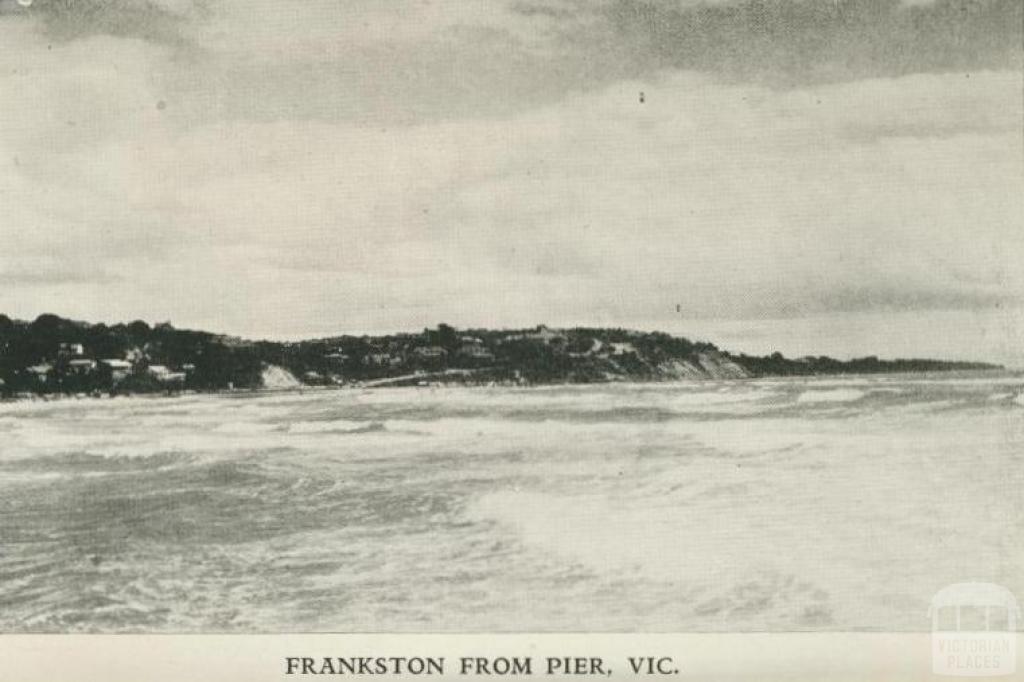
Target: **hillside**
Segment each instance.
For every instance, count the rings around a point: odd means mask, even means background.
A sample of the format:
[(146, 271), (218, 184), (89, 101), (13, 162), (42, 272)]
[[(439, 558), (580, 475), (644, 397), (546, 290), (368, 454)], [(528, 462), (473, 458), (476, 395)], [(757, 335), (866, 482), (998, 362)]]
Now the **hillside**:
[(544, 384), (695, 379), (733, 379), (766, 376), (997, 369), (996, 365), (916, 359), (883, 360), (873, 357), (842, 361), (826, 357), (788, 359), (778, 353), (764, 357), (731, 354), (712, 345), (662, 333), (602, 328), (551, 329), (544, 326), (520, 330), (457, 329), (443, 324), (420, 333), (377, 336), (343, 336), (289, 343), (247, 340), (200, 331), (175, 329), (169, 322), (152, 326), (142, 321), (114, 325), (90, 324), (45, 314), (28, 323), (0, 315), (0, 391), (5, 395), (68, 393), (128, 393), (191, 390), (202, 391), (310, 385), (354, 385), (377, 386), (430, 383)]

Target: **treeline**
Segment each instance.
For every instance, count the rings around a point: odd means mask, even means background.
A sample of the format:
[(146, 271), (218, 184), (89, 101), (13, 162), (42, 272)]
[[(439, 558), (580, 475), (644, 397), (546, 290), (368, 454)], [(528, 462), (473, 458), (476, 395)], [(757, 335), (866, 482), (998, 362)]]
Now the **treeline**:
[[(127, 392), (161, 391), (168, 387), (149, 371), (152, 367), (165, 367), (171, 370), (189, 369), (181, 388), (213, 390), (235, 387), (257, 387), (261, 385), (262, 360), (254, 344), (205, 332), (176, 329), (168, 323), (151, 325), (142, 321), (112, 325), (84, 323), (45, 313), (31, 322), (20, 322), (0, 314), (0, 381), (5, 392), (85, 392), (115, 388)], [(132, 365), (117, 382), (108, 370), (104, 372), (103, 360), (120, 360)], [(76, 369), (75, 360), (93, 361), (97, 365), (84, 371)], [(71, 349), (81, 346), (81, 353)]]
[(764, 357), (728, 354), (710, 343), (693, 341), (663, 333), (603, 328), (550, 329), (544, 326), (518, 330), (458, 329), (444, 324), (415, 333), (374, 336), (342, 336), (290, 343), (248, 340), (201, 331), (177, 329), (168, 323), (151, 325), (143, 321), (112, 325), (90, 324), (45, 314), (28, 323), (0, 315), (0, 394), (32, 393), (130, 392), (243, 389), (262, 387), (264, 370), (272, 364), (283, 368), (307, 385), (338, 385), (385, 380), (398, 377), (442, 376), (453, 382), (573, 383), (708, 377), (712, 378), (993, 369), (994, 365), (919, 359), (883, 360), (873, 357), (842, 361), (824, 356), (790, 359), (777, 353)]
[(928, 359), (902, 359), (884, 360), (874, 356), (870, 356), (843, 361), (826, 356), (806, 357), (795, 359), (786, 358), (780, 353), (774, 353), (768, 356), (761, 357), (742, 354), (732, 356), (735, 361), (747, 369), (754, 376), (791, 376), (851, 374), (903, 373), (1002, 369), (999, 365), (975, 362), (959, 362)]

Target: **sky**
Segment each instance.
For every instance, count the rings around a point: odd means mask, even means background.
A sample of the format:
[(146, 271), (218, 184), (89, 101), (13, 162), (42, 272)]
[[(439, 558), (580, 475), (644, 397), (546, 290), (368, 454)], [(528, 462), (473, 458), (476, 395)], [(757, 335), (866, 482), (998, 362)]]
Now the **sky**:
[(596, 325), (666, 330), (742, 352), (992, 360), (1024, 368), (1024, 112), (1022, 108), (1022, 6), (1019, 0), (414, 0), (0, 0), (0, 312), (27, 320), (47, 311), (97, 323), (145, 319), (251, 337), (285, 339), (351, 333), (415, 330), (440, 323), (494, 327)]

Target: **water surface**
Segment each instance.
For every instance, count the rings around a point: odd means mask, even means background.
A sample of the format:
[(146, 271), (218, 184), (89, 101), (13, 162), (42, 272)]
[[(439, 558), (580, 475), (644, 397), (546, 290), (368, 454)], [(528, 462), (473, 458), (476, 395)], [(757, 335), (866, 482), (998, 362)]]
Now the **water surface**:
[(949, 582), (995, 581), (1024, 596), (1024, 466), (1024, 377), (988, 374), (830, 378), (525, 388), (423, 388), (0, 404), (0, 631), (143, 631), (147, 632), (561, 630), (925, 630), (929, 597)]

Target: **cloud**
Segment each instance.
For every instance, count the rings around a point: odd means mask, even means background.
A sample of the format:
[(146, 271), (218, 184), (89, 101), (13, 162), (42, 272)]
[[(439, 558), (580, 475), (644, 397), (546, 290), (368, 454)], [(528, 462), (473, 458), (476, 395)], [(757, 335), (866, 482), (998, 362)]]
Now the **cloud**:
[(367, 125), (407, 125), (430, 121), (511, 116), (625, 79), (650, 80), (666, 70), (704, 72), (725, 80), (790, 87), (884, 76), (1018, 68), (1021, 52), (1021, 4), (1015, 0), (942, 1), (908, 8), (897, 0), (794, 0), (696, 3), (673, 0), (538, 0), (472, 4), (453, 0), (425, 2), (230, 0), (36, 0), (30, 9), (0, 0), (0, 24), (27, 20), (40, 27), (47, 43), (73, 43), (111, 36), (164, 48), (160, 58), (147, 60), (150, 83), (187, 126), (225, 119), (260, 121), (289, 120), (349, 121)]
[[(726, 85), (693, 73), (620, 84), (502, 120), (434, 122), (395, 128), (369, 128), (351, 123), (224, 121), (180, 128), (154, 107), (137, 114), (136, 103), (151, 98), (124, 82), (114, 114), (135, 122), (119, 135), (99, 136), (95, 144), (26, 158), (3, 171), (0, 182), (18, 192), (18, 207), (8, 220), (21, 231), (5, 236), (10, 253), (84, 259), (125, 276), (134, 286), (111, 289), (97, 279), (75, 298), (84, 318), (157, 317), (244, 333), (275, 328), (326, 333), (346, 328), (417, 327), (442, 319), (465, 324), (514, 324), (586, 320), (623, 324), (674, 313), (675, 305), (694, 317), (750, 317), (878, 308), (909, 310), (993, 305), (1024, 290), (1016, 264), (1024, 259), (1023, 209), (1015, 181), (1021, 174), (1021, 138), (999, 125), (972, 132), (976, 112), (1007, 111), (1006, 117), (1020, 117), (1020, 74), (980, 73), (968, 83), (958, 75), (925, 75), (783, 91), (754, 86)], [(883, 127), (907, 120), (924, 129), (943, 126), (968, 132), (936, 137), (851, 136), (852, 126)], [(42, 310), (68, 294), (60, 285), (28, 294), (11, 282), (1, 303)]]
[[(56, 42), (46, 17), (0, 16), (0, 39), (9, 51), (0, 84), (0, 190), (6, 213), (0, 232), (0, 309), (27, 318), (49, 309), (90, 320), (157, 319), (244, 334), (326, 334), (344, 330), (414, 328), (437, 323), (512, 325), (577, 322), (653, 326), (674, 321), (677, 304), (688, 317), (749, 318), (1008, 306), (1024, 292), (1021, 163), (1019, 69), (949, 71), (923, 54), (905, 60), (909, 73), (864, 41), (865, 55), (838, 78), (807, 74), (802, 58), (818, 49), (770, 43), (769, 70), (786, 76), (786, 88), (750, 69), (755, 53), (737, 47), (752, 28), (727, 29), (724, 17), (751, 11), (752, 6), (657, 4), (647, 33), (619, 16), (625, 7), (531, 0), (532, 9), (491, 4), (419, 3), (413, 8), (366, 2), (152, 4), (182, 41), (130, 31), (109, 35), (110, 4), (88, 30)], [(679, 26), (688, 12), (709, 12), (723, 44), (693, 62), (660, 33)], [(1006, 41), (1002, 28), (976, 47), (972, 64), (986, 63)], [(880, 2), (877, 17), (859, 4), (865, 23), (901, 11)], [(982, 2), (978, 15), (995, 21), (1003, 4)], [(830, 33), (839, 61), (847, 56), (843, 35)]]
[(11, 267), (0, 267), (0, 284), (19, 289), (68, 285), (109, 285), (124, 281), (122, 276), (108, 270), (91, 267), (84, 263), (72, 263), (66, 257), (58, 260), (42, 261), (29, 264), (23, 261)]
[[(928, 3), (902, 3), (898, 0), (810, 0), (691, 2), (675, 0), (611, 0), (599, 3), (579, 3), (560, 28), (562, 41), (605, 62), (614, 62), (622, 72), (638, 75), (665, 68), (703, 71), (734, 79), (753, 80), (784, 86), (916, 73), (1017, 68), (1021, 54), (1022, 21), (1021, 4), (1015, 0), (938, 0)], [(536, 16), (549, 6), (552, 16), (564, 17), (564, 4), (533, 3), (514, 6), (518, 11)]]
[(183, 31), (187, 20), (203, 3), (199, 0), (101, 0), (35, 0), (25, 3), (3, 0), (0, 4), (0, 17), (8, 16), (40, 19), (49, 40), (66, 41), (100, 35), (139, 39), (165, 44), (180, 44), (184, 42)]

